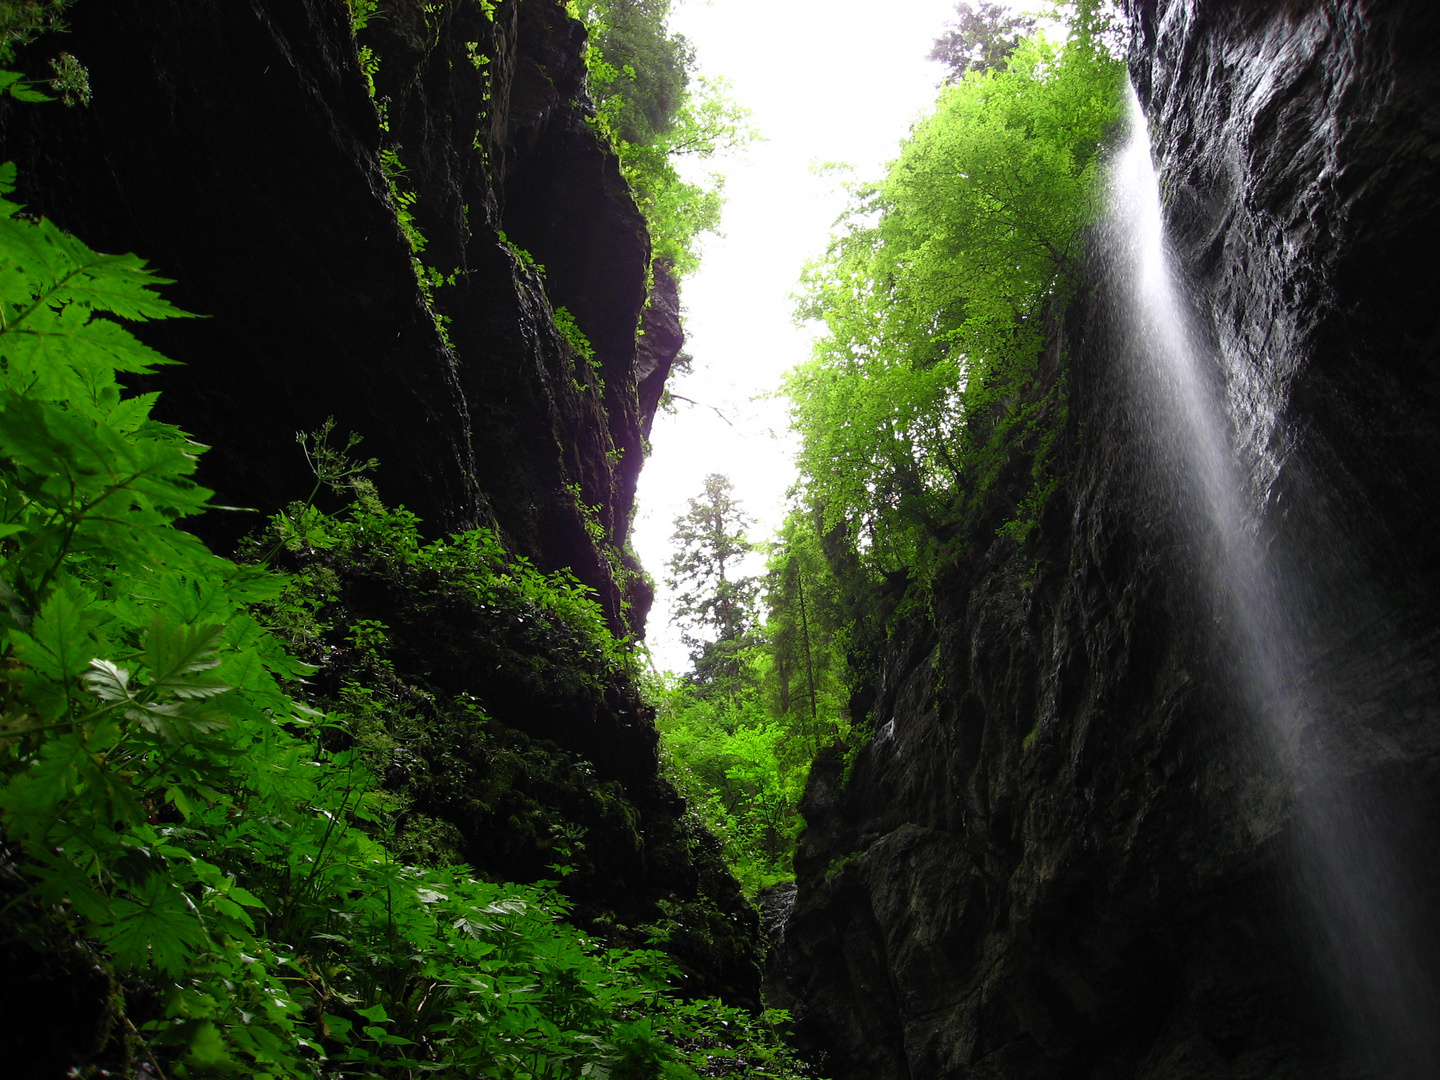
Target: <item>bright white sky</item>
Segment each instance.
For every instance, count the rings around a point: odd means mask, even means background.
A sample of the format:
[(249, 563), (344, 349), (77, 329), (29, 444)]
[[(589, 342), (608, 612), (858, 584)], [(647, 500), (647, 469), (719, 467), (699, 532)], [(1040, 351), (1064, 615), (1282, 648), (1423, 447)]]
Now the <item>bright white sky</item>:
[(796, 480), (783, 400), (756, 398), (774, 390), (787, 370), (808, 356), (808, 333), (792, 325), (793, 294), (804, 262), (821, 254), (847, 198), (837, 179), (815, 176), (814, 162), (846, 162), (860, 180), (878, 179), (916, 118), (932, 106), (944, 69), (925, 58), (954, 11), (954, 0), (802, 0), (679, 0), (669, 25), (693, 43), (702, 72), (731, 80), (734, 99), (752, 110), (754, 125), (767, 140), (751, 147), (741, 160), (720, 163), (727, 180), (722, 237), (705, 237), (701, 269), (682, 285), (685, 325), (695, 373), (672, 384), (673, 391), (724, 411), (733, 428), (708, 408), (683, 407), (677, 415), (659, 414), (652, 437), (653, 451), (641, 477), (633, 546), (658, 585), (647, 638), (658, 667), (679, 672), (688, 668), (688, 654), (679, 642), (663, 583), (673, 524), (713, 471), (729, 476), (743, 505), (756, 522), (750, 539), (765, 541), (783, 519), (785, 492)]

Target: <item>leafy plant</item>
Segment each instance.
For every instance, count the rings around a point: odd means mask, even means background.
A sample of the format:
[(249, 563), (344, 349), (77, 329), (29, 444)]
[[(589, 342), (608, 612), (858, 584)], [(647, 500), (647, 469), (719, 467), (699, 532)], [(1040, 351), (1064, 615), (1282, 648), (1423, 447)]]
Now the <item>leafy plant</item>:
[[(564, 305), (554, 308), (553, 316), (556, 329), (569, 345), (576, 357), (577, 383), (582, 389), (590, 385), (603, 392), (604, 381), (601, 375), (601, 364), (591, 343), (579, 326), (571, 312)], [(579, 377), (582, 371), (585, 377), (583, 381)], [(596, 542), (605, 540), (602, 534)]]
[[(121, 324), (184, 315), (155, 291), (163, 283), (136, 257), (102, 255), (0, 197), (0, 801), (7, 871), (0, 920), (12, 938), (39, 928), (88, 942), (112, 968), (123, 989), (106, 1004), (117, 1023), (105, 1067), (160, 1077), (414, 1077), (432, 1072), (516, 1078), (600, 1076), (693, 1077), (695, 1064), (742, 1051), (775, 1063), (789, 1060), (766, 1027), (711, 1006), (682, 1004), (669, 995), (667, 962), (655, 952), (614, 950), (560, 922), (568, 907), (549, 886), (481, 882), (466, 869), (403, 865), (384, 843), (394, 810), (357, 747), (326, 737), (351, 719), (310, 707), (292, 694), (315, 669), (295, 659), (256, 616), (283, 610), (319, 618), (323, 607), (288, 603), (284, 577), (217, 557), (175, 523), (207, 507), (209, 494), (192, 480), (200, 447), (178, 430), (150, 419), (155, 394), (127, 395), (117, 376), (168, 363)], [(598, 664), (621, 663), (622, 651), (578, 582), (529, 569), (483, 532), (424, 545), (410, 516), (362, 500), (346, 522), (298, 506), (274, 525), (286, 548), (382, 548), (407, 569), (542, 612)], [(322, 481), (356, 485), (355, 466), (322, 438), (305, 443)], [(347, 634), (382, 677), (387, 626), (360, 619)], [(4, 194), (11, 190), (14, 168), (0, 170)]]

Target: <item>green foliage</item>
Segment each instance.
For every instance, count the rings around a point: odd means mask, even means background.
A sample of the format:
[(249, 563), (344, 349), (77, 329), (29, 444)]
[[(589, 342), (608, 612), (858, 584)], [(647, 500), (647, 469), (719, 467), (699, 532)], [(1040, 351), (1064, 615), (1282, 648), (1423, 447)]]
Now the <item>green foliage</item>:
[(499, 231), (497, 235), (500, 241), (514, 257), (520, 265), (543, 278), (545, 273), (545, 269), (530, 252), (511, 241), (509, 239), (504, 231)]
[[(933, 116), (918, 124), (883, 183), (859, 192), (845, 230), (824, 260), (808, 268), (800, 314), (824, 324), (812, 359), (794, 370), (787, 380), (794, 424), (802, 437), (800, 464), (807, 501), (824, 510), (819, 534), (843, 525), (863, 559), (880, 570), (928, 572), (955, 527), (986, 506), (1001, 470), (1017, 451), (1045, 458), (1054, 442), (1049, 433), (1063, 422), (1063, 399), (1037, 404), (1032, 386), (1044, 341), (1044, 314), (1070, 287), (1083, 227), (1093, 219), (1098, 196), (1100, 144), (1118, 114), (1121, 67), (1090, 34), (1077, 30), (1063, 47), (1036, 36), (1018, 44), (1004, 69), (973, 70), (942, 91)], [(1044, 466), (1036, 469), (1040, 488), (1052, 479)]]
[(691, 499), (688, 513), (676, 519), (672, 539), (676, 551), (667, 565), (667, 585), (676, 592), (674, 620), (684, 626), (683, 639), (692, 649), (693, 679), (703, 695), (734, 695), (744, 682), (741, 653), (754, 643), (754, 607), (759, 585), (754, 578), (739, 574), (739, 560), (753, 549), (744, 532), (751, 521), (733, 497), (731, 481), (720, 474), (709, 475), (701, 496)]
[(598, 53), (592, 66), (592, 87), (600, 104), (605, 105), (613, 132), (626, 143), (647, 145), (671, 130), (684, 106), (695, 53), (683, 36), (668, 34), (666, 26), (671, 6), (670, 0), (600, 0), (576, 5), (578, 16), (590, 26), (591, 43)]
[(378, 0), (347, 0), (352, 27), (355, 32), (364, 31), (371, 19), (377, 17), (379, 9)]
[[(439, 602), (461, 596), (480, 609), (506, 613), (500, 620), (509, 667), (533, 669), (533, 679), (599, 693), (607, 677), (631, 669), (633, 662), (628, 646), (614, 637), (594, 593), (567, 569), (543, 574), (525, 558), (511, 555), (493, 531), (479, 527), (435, 542), (423, 541), (416, 516), (402, 508), (390, 510), (362, 498), (337, 517), (300, 503), (275, 518), (273, 528), (280, 544), (294, 556), (326, 551), (338, 560), (365, 564), (373, 574), (398, 585), (422, 587)], [(282, 609), (287, 620), (313, 611), (313, 605), (297, 597)], [(544, 642), (543, 650), (529, 647)]]
[[(377, 0), (347, 0), (352, 30), (356, 36), (355, 56), (376, 112), (381, 140), (378, 156), (379, 166), (386, 183), (396, 223), (410, 250), (411, 263), (418, 288), (440, 338), (448, 347), (450, 317), (441, 312), (436, 302), (437, 291), (442, 287), (456, 285), (460, 269), (455, 267), (445, 270), (428, 263), (422, 258), (429, 243), (417, 220), (416, 205), (418, 197), (402, 158), (403, 149), (391, 134), (390, 99), (378, 91), (376, 83), (382, 59), (376, 49), (358, 39), (373, 20), (384, 19)], [(431, 48), (438, 42), (443, 21), (439, 4), (424, 4), (424, 15), (432, 35)], [(466, 42), (466, 50), (477, 69), (483, 71), (488, 59), (475, 52), (476, 42)], [(493, 5), (486, 0), (478, 1), (487, 18), (493, 19)], [(481, 97), (488, 102), (490, 96), (488, 83)]]
[[(655, 952), (610, 949), (558, 921), (568, 907), (549, 886), (480, 882), (463, 869), (401, 864), (384, 842), (394, 818), (357, 739), (333, 740), (353, 719), (312, 709), (291, 694), (315, 669), (295, 659), (255, 616), (284, 613), (318, 633), (322, 607), (292, 593), (283, 576), (219, 558), (174, 524), (206, 507), (209, 493), (192, 481), (200, 446), (149, 416), (155, 394), (127, 395), (116, 377), (167, 363), (120, 323), (181, 316), (138, 258), (102, 255), (0, 198), (0, 749), (0, 807), (8, 860), (25, 873), (23, 888), (6, 876), (0, 918), (9, 936), (59, 924), (102, 951), (120, 979), (138, 992), (113, 999), (132, 1041), (109, 1049), (118, 1072), (174, 1077), (414, 1077), (424, 1074), (506, 1077), (692, 1077), (726, 1054), (751, 1076), (796, 1075), (769, 1027), (709, 1003), (680, 1004), (667, 992), (667, 962)], [(425, 545), (404, 511), (386, 511), (373, 499), (341, 521), (298, 506), (274, 523), (284, 550), (382, 554), (408, 574), (435, 577), (484, 601), (531, 609), (549, 637), (565, 630), (593, 667), (624, 662), (593, 602), (573, 579), (535, 572), (483, 532)], [(359, 468), (320, 438), (305, 443), (322, 481), (355, 486)], [(361, 619), (346, 629), (349, 646), (384, 669), (388, 627)]]
[(395, 210), (397, 221), (414, 255), (419, 256), (425, 249), (427, 241), (416, 225), (412, 213), (416, 195), (405, 187), (406, 169), (401, 159), (399, 146), (382, 148), (380, 155), (381, 168), (389, 185), (392, 203)]
[(554, 310), (554, 319), (557, 329), (578, 356), (587, 362), (595, 359), (595, 350), (567, 308), (560, 306)]
[[(711, 830), (722, 839), (728, 863), (750, 893), (793, 875), (791, 863), (801, 823), (798, 811), (810, 763), (822, 747), (848, 736), (846, 645), (847, 628), (838, 585), (811, 527), (792, 515), (772, 549), (764, 584), (769, 618), (763, 627), (753, 625), (754, 579), (734, 579), (733, 562), (752, 549), (743, 534), (744, 519), (723, 476), (712, 476), (687, 516), (676, 521), (678, 549), (671, 563), (672, 587), (685, 586), (677, 610), (714, 638), (694, 640), (693, 667), (688, 679), (662, 678), (654, 690), (662, 742), (672, 775)], [(747, 604), (735, 603), (742, 592)]]
[[(601, 375), (601, 365), (593, 346), (579, 326), (571, 312), (564, 306), (558, 306), (553, 311), (554, 323), (561, 336), (569, 345), (576, 359), (576, 383), (578, 389), (585, 389), (592, 386), (603, 391), (604, 381)], [(587, 532), (589, 523), (593, 518), (593, 510), (581, 503), (582, 512), (586, 514)], [(597, 543), (603, 543), (606, 538), (602, 526), (600, 535), (594, 538)]]
[(694, 243), (699, 234), (719, 228), (722, 180), (713, 174), (701, 180), (683, 177), (678, 162), (684, 159), (704, 160), (739, 148), (756, 138), (748, 123), (748, 111), (730, 100), (728, 83), (694, 76), (694, 52), (682, 36), (669, 34), (666, 26), (672, 0), (576, 0), (569, 6), (573, 15), (585, 21), (591, 35), (587, 53), (590, 87), (597, 109), (596, 123), (611, 138), (650, 230), (654, 260), (665, 263), (677, 277), (684, 277), (699, 265)]
[[(748, 893), (793, 876), (791, 861), (802, 822), (797, 812), (812, 754), (803, 736), (775, 717), (759, 687), (764, 674), (751, 670), (748, 687), (728, 697), (702, 697), (684, 680), (663, 676), (653, 690), (658, 706), (657, 723), (671, 774), (694, 809), (723, 844), (727, 861)], [(752, 647), (740, 659), (751, 669), (765, 664), (764, 650)]]

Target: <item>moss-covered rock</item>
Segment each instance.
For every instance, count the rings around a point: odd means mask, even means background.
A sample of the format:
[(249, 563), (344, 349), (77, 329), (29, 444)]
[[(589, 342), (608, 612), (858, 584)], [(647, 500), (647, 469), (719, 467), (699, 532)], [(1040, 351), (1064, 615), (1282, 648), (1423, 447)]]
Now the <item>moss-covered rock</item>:
[(271, 621), (318, 670), (306, 689), (312, 703), (338, 719), (321, 736), (332, 743), (358, 746), (386, 787), (391, 847), (404, 858), (425, 863), (466, 863), (494, 880), (557, 880), (574, 905), (574, 919), (615, 943), (637, 947), (653, 940), (678, 962), (688, 991), (750, 1005), (758, 1002), (757, 918), (726, 867), (720, 848), (659, 770), (652, 708), (639, 693), (627, 651), (608, 631), (603, 612), (567, 574), (545, 575), (507, 552), (493, 534), (483, 529), (425, 545), (413, 515), (370, 507), (335, 519), (304, 509), (277, 520), (284, 539), (280, 563), (292, 573), (291, 587), (271, 612)]

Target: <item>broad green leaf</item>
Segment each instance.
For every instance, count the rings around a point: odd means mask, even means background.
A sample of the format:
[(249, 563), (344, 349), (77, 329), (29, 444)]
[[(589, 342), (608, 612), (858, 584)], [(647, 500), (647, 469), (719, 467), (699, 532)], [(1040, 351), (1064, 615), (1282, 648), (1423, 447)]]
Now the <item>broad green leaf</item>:
[(218, 624), (172, 625), (158, 615), (146, 628), (143, 643), (143, 657), (149, 671), (148, 684), (154, 690), (164, 689), (180, 694), (184, 677), (213, 669), (219, 665), (218, 648), (224, 633), (224, 627)]
[(231, 1057), (222, 1034), (213, 1021), (205, 1020), (196, 1024), (189, 1037), (187, 1049), (187, 1063), (203, 1068), (220, 1068), (226, 1071), (230, 1071), (238, 1067)]
[(153, 874), (129, 897), (117, 897), (112, 903), (113, 914), (111, 924), (103, 928), (107, 943), (122, 966), (141, 968), (150, 963), (167, 976), (178, 977), (184, 974), (194, 953), (205, 944), (204, 928), (182, 892), (172, 886), (164, 874)]
[(92, 623), (87, 613), (87, 606), (94, 601), (75, 584), (68, 582), (55, 590), (43, 604), (28, 633), (12, 629), (9, 633), (16, 658), (37, 672), (63, 687), (87, 669), (92, 651), (91, 632)]

